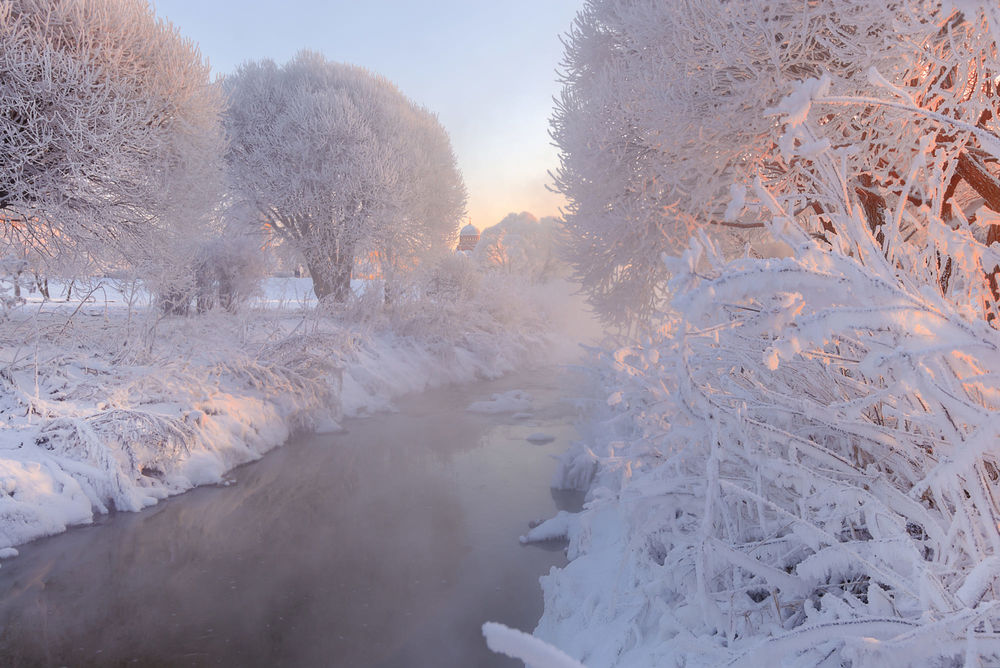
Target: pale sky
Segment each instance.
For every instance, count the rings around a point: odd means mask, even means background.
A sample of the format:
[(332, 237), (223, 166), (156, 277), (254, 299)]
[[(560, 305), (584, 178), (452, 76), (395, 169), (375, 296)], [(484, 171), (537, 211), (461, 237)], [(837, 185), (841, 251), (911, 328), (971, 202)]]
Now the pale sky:
[(282, 64), (303, 48), (319, 51), (330, 60), (356, 64), (388, 77), (412, 100), (437, 113), (451, 140), (469, 192), (469, 215), (480, 230), (499, 221), (507, 212), (529, 211), (540, 217), (557, 214), (563, 198), (545, 190), (558, 159), (548, 134), (548, 121), (559, 87), (556, 73), (563, 54), (559, 37), (567, 31), (583, 0), (426, 0), (283, 0), (155, 0), (157, 15), (169, 19), (186, 36), (197, 42), (216, 74), (227, 74), (243, 61), (268, 57)]

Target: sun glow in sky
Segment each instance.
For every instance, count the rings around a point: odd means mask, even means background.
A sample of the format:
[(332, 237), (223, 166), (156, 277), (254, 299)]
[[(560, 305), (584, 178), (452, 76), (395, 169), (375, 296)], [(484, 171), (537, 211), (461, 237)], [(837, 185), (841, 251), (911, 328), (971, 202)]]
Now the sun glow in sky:
[(556, 77), (563, 50), (559, 37), (567, 31), (583, 0), (506, 0), (497, 3), (478, 0), (368, 0), (284, 0), (155, 0), (156, 14), (169, 20), (186, 36), (197, 42), (216, 74), (228, 73), (245, 60), (270, 58), (282, 64), (303, 48), (319, 51), (329, 59), (363, 66), (389, 78), (409, 97), (437, 114), (450, 137), (469, 192), (469, 214), (480, 229), (496, 223), (508, 212), (527, 210), (539, 216), (556, 215), (564, 199), (545, 189), (551, 180), (547, 173), (557, 165), (557, 154), (548, 134), (548, 119), (560, 87)]

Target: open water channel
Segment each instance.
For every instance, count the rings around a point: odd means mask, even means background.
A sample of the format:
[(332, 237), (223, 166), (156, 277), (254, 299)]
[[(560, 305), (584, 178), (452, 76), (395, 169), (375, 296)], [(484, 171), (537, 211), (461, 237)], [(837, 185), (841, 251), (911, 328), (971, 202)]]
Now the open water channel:
[[(431, 391), (398, 401), (399, 412), (346, 421), (344, 434), (298, 436), (260, 461), (232, 471), (230, 485), (197, 489), (139, 513), (116, 513), (90, 525), (26, 545), (0, 568), (0, 664), (7, 666), (327, 666), (376, 667), (521, 666), (519, 662), (489, 653), (479, 630), (484, 621), (497, 621), (531, 632), (543, 609), (538, 577), (565, 562), (562, 543), (522, 546), (518, 541), (531, 522), (580, 505), (581, 497), (549, 490), (556, 456), (573, 437), (573, 374), (553, 367), (524, 372), (493, 381)], [(466, 412), (467, 404), (513, 388), (525, 390), (535, 398), (531, 417)], [(541, 432), (555, 439), (536, 446), (525, 437)]]

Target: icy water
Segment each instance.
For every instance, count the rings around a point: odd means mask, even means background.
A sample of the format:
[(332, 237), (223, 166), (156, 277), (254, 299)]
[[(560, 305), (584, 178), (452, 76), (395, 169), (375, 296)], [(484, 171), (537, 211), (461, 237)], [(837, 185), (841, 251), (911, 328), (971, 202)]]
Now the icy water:
[[(574, 395), (571, 375), (553, 367), (469, 386), (433, 391), (398, 402), (398, 413), (345, 421), (346, 434), (301, 436), (259, 461), (232, 471), (230, 486), (198, 489), (140, 513), (120, 513), (83, 528), (25, 546), (0, 568), (0, 664), (7, 666), (62, 665), (77, 666), (156, 665), (426, 667), (522, 666), (520, 662), (490, 654), (482, 640), (479, 626), (488, 619), (531, 631), (543, 609), (538, 577), (565, 561), (562, 544), (523, 546), (517, 541), (533, 521), (579, 505), (580, 497), (549, 491), (554, 459), (573, 436), (574, 410), (563, 398)], [(526, 390), (535, 398), (532, 418), (466, 413), (467, 404), (513, 388)], [(524, 439), (540, 432), (556, 438), (537, 446)]]

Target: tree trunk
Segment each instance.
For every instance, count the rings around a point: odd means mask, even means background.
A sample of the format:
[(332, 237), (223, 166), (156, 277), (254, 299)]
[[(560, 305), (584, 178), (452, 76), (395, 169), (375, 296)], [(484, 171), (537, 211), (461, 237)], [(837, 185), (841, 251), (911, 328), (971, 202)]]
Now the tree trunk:
[(219, 272), (218, 281), (218, 300), (220, 305), (229, 313), (235, 313), (239, 302), (238, 292), (232, 277), (229, 272), (223, 270)]
[(342, 253), (337, 257), (325, 258), (307, 256), (306, 260), (317, 299), (321, 301), (328, 297), (339, 303), (346, 302), (351, 293), (350, 285), (353, 266), (353, 254)]
[(164, 315), (187, 316), (190, 311), (191, 294), (186, 289), (173, 287), (167, 290), (160, 300), (160, 307)]
[(33, 274), (36, 286), (44, 301), (48, 301), (50, 298), (47, 278), (42, 278), (37, 272), (33, 272)]
[(341, 303), (346, 301), (352, 293), (351, 290), (351, 282), (353, 266), (353, 257), (342, 259), (341, 263), (334, 269), (333, 292), (333, 297), (336, 302)]
[(196, 310), (198, 314), (203, 314), (209, 311), (214, 307), (215, 299), (215, 284), (214, 277), (215, 267), (210, 266), (208, 261), (200, 261), (195, 269)]
[(395, 286), (396, 282), (395, 269), (395, 260), (394, 255), (387, 250), (380, 251), (381, 261), (381, 272), (383, 280), (383, 290), (384, 306), (392, 306), (395, 296)]

